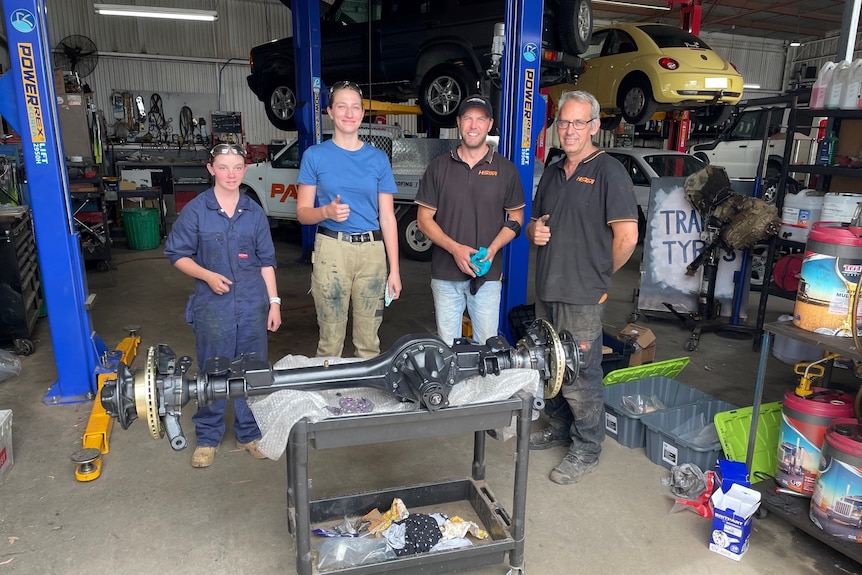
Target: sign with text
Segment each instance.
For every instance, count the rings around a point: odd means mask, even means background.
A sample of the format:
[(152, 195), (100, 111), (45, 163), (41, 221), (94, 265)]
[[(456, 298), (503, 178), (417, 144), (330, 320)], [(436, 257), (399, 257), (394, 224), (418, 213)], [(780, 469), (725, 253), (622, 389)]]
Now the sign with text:
[[(686, 275), (687, 266), (701, 253), (706, 245), (701, 235), (704, 228), (703, 219), (684, 196), (684, 178), (657, 178), (652, 181), (648, 211), (647, 228), (644, 242), (643, 263), (638, 298), (638, 310), (650, 310), (668, 312), (665, 302), (671, 303), (676, 311), (685, 314), (698, 311), (698, 298), (704, 266), (699, 267), (693, 276)], [(719, 259), (715, 289), (715, 299), (721, 303), (720, 316), (731, 316), (734, 287), (734, 278), (742, 264), (742, 252), (734, 251), (729, 254), (721, 249)], [(747, 317), (747, 288), (740, 314), (742, 318)]]

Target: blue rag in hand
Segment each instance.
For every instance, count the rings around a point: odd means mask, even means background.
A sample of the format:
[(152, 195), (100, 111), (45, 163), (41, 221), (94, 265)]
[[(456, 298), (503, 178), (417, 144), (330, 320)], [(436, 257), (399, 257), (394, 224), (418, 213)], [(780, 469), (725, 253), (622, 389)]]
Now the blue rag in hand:
[(486, 257), (488, 252), (486, 247), (480, 247), (478, 251), (471, 256), (471, 263), (477, 267), (476, 276), (479, 277), (484, 276), (489, 270), (491, 266), (491, 261), (482, 261), (482, 259)]

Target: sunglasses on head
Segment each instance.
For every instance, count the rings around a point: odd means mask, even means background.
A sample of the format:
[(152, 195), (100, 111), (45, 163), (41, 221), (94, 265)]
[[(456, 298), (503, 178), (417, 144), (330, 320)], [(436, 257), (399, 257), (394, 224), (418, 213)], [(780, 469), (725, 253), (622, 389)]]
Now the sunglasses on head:
[(359, 85), (353, 82), (349, 81), (339, 81), (331, 85), (329, 91), (329, 97), (331, 98), (336, 92), (344, 89), (348, 89), (357, 92), (362, 98), (363, 93)]
[(213, 158), (218, 155), (233, 154), (242, 156), (244, 159), (246, 156), (246, 152), (245, 148), (237, 144), (218, 144), (210, 150), (210, 156)]

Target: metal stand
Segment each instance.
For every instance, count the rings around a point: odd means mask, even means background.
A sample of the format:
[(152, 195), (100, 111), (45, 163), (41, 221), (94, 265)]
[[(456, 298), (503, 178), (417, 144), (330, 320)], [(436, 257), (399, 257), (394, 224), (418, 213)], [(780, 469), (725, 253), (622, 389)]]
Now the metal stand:
[[(292, 428), (288, 445), (287, 470), (288, 525), (296, 545), (296, 574), (309, 575), (315, 572), (310, 529), (318, 524), (325, 526), (341, 522), (345, 516), (360, 516), (375, 508), (386, 512), (395, 497), (401, 498), (410, 511), (434, 512), (458, 509), (453, 513), (474, 520), (489, 532), (489, 541), (478, 541), (471, 547), (406, 556), (386, 562), (330, 571), (351, 575), (380, 573), (408, 575), (459, 571), (497, 564), (509, 553), (510, 574), (524, 573), (525, 516), (531, 415), (533, 396), (521, 391), (509, 400), (450, 408), (436, 412), (420, 411), (328, 419), (315, 424), (303, 419)], [(312, 501), (309, 494), (308, 449), (325, 449), (458, 434), (475, 431), (472, 477)], [(485, 430), (509, 426), (513, 415), (517, 418), (517, 439), (513, 494), (513, 511), (510, 517), (486, 485), (484, 460)]]

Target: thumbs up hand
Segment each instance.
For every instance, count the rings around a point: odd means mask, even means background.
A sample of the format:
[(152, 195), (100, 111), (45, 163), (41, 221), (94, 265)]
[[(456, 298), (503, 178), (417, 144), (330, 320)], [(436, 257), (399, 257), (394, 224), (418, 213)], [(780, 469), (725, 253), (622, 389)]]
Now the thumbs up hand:
[(335, 199), (325, 207), (325, 214), (328, 219), (338, 222), (343, 222), (347, 220), (350, 214), (350, 209), (349, 205), (345, 203), (341, 203), (341, 196), (337, 195)]
[(535, 246), (543, 246), (547, 244), (551, 237), (551, 230), (547, 223), (549, 219), (549, 214), (545, 214), (535, 221), (532, 232), (532, 241)]

